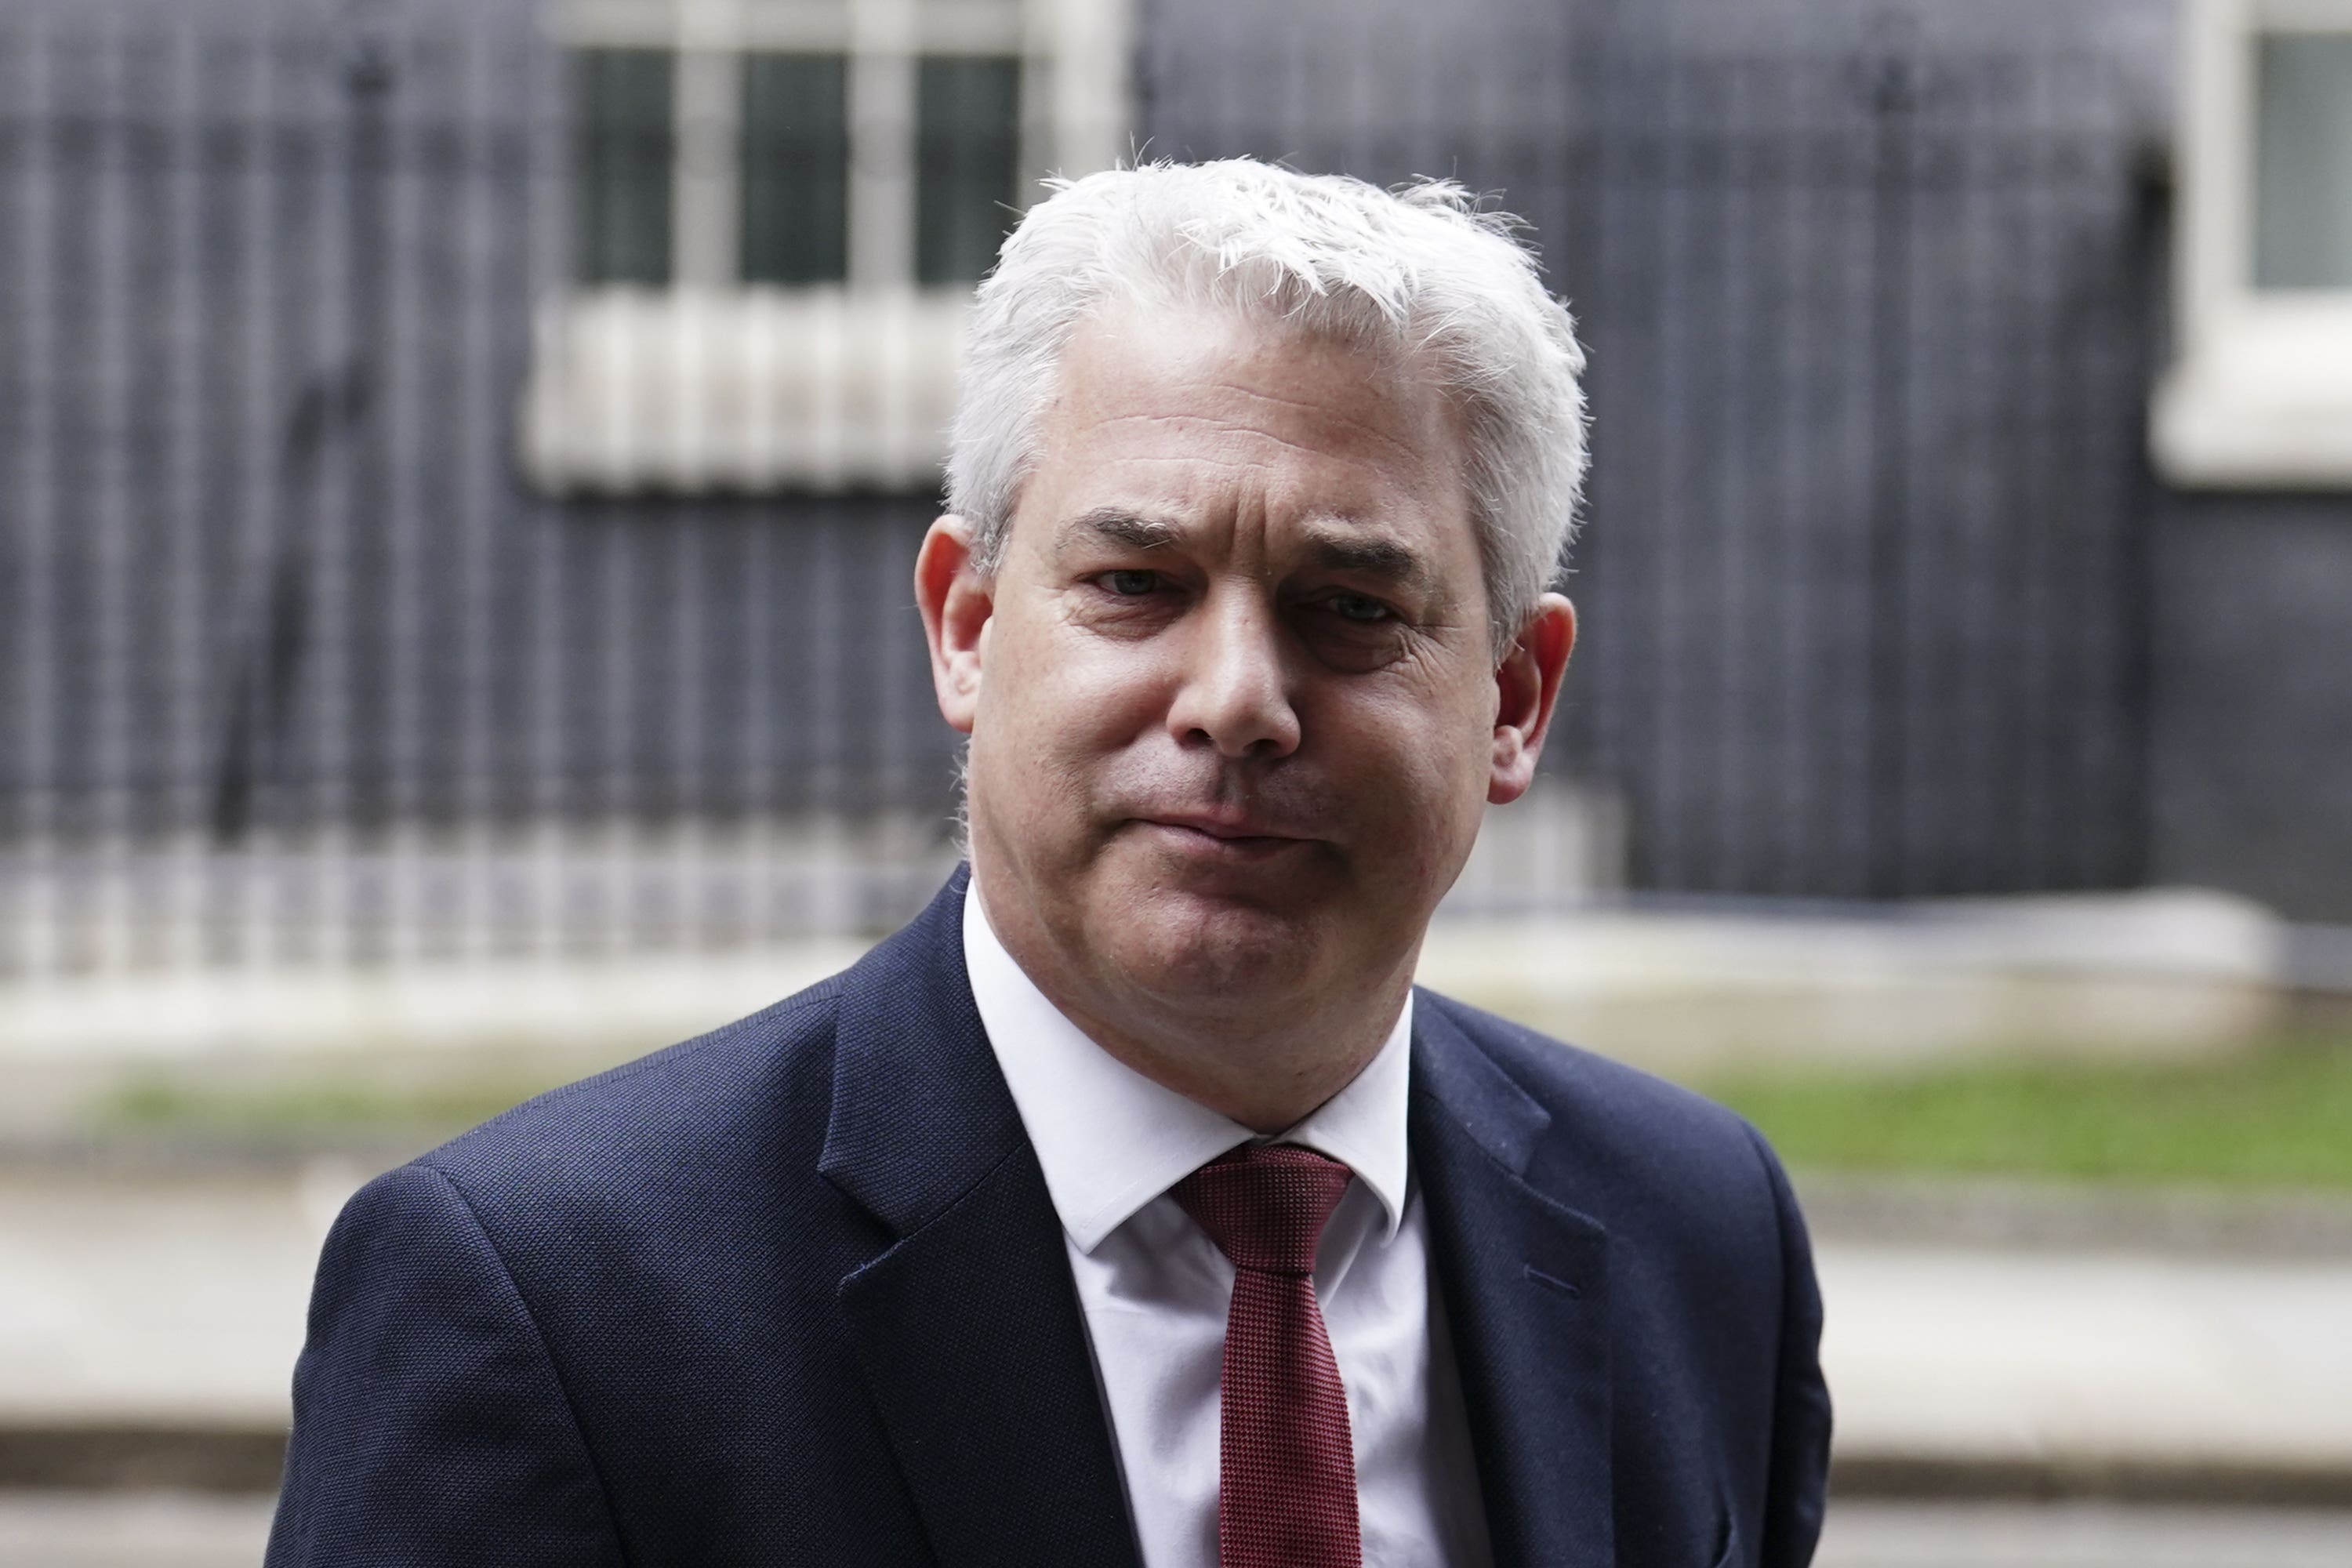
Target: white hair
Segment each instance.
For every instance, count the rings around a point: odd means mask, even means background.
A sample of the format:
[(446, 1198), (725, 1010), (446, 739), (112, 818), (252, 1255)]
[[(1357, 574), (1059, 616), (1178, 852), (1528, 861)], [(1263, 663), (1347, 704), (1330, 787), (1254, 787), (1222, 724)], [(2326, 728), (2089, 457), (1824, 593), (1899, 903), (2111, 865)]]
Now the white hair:
[(1156, 306), (1210, 304), (1255, 312), (1354, 342), (1397, 347), (1431, 370), (1462, 416), (1469, 507), (1482, 558), (1497, 658), (1511, 646), (1563, 562), (1587, 463), (1581, 352), (1566, 306), (1545, 292), (1533, 253), (1515, 238), (1520, 220), (1486, 209), (1454, 181), (1423, 181), (1385, 191), (1353, 177), (1304, 174), (1251, 159), (1194, 164), (1156, 163), (1056, 182), (1007, 238), (995, 268), (980, 286), (970, 324), (948, 468), (948, 506), (973, 529), (976, 569), (990, 574), (999, 565), (1022, 482), (1036, 458), (1041, 422), (1056, 392), (1063, 352), (1080, 323), (1111, 299)]

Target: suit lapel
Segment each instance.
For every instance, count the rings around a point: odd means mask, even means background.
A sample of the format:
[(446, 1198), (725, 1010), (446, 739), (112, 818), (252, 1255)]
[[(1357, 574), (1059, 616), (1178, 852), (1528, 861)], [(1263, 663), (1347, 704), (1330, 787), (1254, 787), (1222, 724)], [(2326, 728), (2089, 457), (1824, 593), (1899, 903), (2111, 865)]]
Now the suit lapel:
[(1597, 1223), (1546, 1195), (1524, 1179), (1550, 1116), (1423, 994), (1416, 1000), (1410, 1136), (1461, 1378), (1496, 1568), (1605, 1568), (1613, 1561), (1607, 1233)]
[(994, 1564), (1134, 1565), (1136, 1548), (1059, 1225), (1036, 1160), (990, 1048), (964, 973), (960, 920), (968, 874), (960, 871), (925, 913), (845, 976), (837, 1036), (833, 1109), (820, 1171), (890, 1233), (887, 1249), (841, 1281), (839, 1298), (848, 1336), (939, 1560), (950, 1568)]

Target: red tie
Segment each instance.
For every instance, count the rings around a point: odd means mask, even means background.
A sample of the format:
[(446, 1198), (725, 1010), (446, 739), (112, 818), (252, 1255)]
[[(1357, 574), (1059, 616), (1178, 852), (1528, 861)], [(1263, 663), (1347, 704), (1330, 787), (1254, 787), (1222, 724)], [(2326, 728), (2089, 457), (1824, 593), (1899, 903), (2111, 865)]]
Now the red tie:
[(1352, 1175), (1348, 1166), (1295, 1145), (1244, 1145), (1178, 1182), (1171, 1194), (1234, 1265), (1235, 1277), (1222, 1365), (1219, 1533), (1220, 1568), (1361, 1568), (1354, 1456), (1343, 1386), (1314, 1291), (1312, 1273), (1320, 1232)]

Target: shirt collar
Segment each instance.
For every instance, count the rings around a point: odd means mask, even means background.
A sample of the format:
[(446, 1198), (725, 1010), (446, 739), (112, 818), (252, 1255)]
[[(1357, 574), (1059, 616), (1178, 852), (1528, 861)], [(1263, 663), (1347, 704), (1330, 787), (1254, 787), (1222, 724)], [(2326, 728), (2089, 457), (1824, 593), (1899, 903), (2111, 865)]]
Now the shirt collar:
[[(1047, 999), (998, 940), (986, 916), (975, 879), (963, 900), (962, 936), (967, 968), (980, 1016), (1033, 1145), (1061, 1223), (1081, 1251), (1089, 1253), (1132, 1215), (1199, 1166), (1255, 1137), (1249, 1129), (1147, 1078), (1105, 1052)], [(1407, 1123), (1412, 999), (1411, 994), (1377, 1056), (1343, 1089), (1296, 1126), (1268, 1141), (1297, 1143), (1345, 1163), (1379, 1200), (1391, 1238), (1402, 1220), (1408, 1174)]]

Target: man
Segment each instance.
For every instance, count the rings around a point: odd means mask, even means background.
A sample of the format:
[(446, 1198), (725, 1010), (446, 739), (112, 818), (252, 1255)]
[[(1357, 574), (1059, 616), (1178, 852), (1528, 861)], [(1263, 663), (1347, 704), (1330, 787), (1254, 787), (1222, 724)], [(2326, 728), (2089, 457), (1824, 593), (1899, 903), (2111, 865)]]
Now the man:
[(1815, 1289), (1801, 1224), (1776, 1162), (1751, 1129), (1706, 1101), (1410, 985), (1426, 921), (1467, 856), (1483, 811), (1529, 786), (1575, 634), (1570, 605), (1549, 592), (1582, 473), (1581, 353), (1528, 255), (1448, 185), (1402, 192), (1237, 162), (1108, 173), (1066, 186), (1025, 218), (977, 301), (944, 516), (923, 542), (915, 577), (942, 713), (969, 736), (969, 862), (924, 914), (848, 972), (745, 1021), (526, 1105), (368, 1186), (338, 1222), (320, 1268), (272, 1563), (1318, 1564), (1802, 1565), (1819, 1530), (1828, 1432)]

